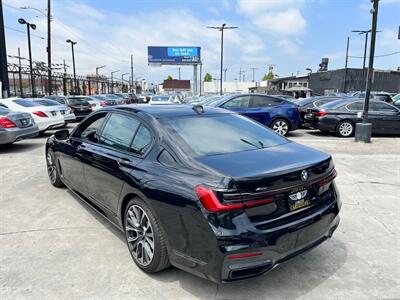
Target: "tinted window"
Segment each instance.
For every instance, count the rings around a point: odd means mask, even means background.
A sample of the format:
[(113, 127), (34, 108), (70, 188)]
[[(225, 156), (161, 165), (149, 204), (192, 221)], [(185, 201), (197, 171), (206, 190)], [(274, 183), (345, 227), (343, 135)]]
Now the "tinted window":
[(77, 136), (78, 136), (82, 139), (90, 141), (96, 143), (98, 142), (100, 130), (107, 114), (103, 113), (104, 114), (98, 114), (83, 123), (79, 130), (81, 133), (78, 132)]
[(371, 110), (375, 111), (386, 112), (397, 112), (398, 110), (392, 106), (387, 104), (383, 102), (371, 102)]
[(164, 102), (169, 101), (170, 97), (168, 96), (153, 96), (152, 99), (152, 101), (157, 102), (157, 101)]
[(138, 121), (132, 118), (119, 114), (112, 114), (105, 125), (103, 130), (99, 139), (99, 143), (121, 150), (128, 150), (137, 129), (139, 125)]
[(210, 117), (187, 117), (165, 120), (161, 120), (172, 128), (170, 131), (175, 135), (178, 145), (182, 140), (182, 147), (187, 148), (193, 151), (195, 156), (200, 156), (230, 153), (265, 148), (287, 143), (287, 140), (258, 123), (244, 117), (237, 115), (219, 115)]
[(26, 107), (32, 107), (39, 106), (41, 105), (33, 101), (27, 100), (19, 99), (17, 100), (13, 100), (13, 102), (21, 106)]
[(60, 104), (59, 102), (52, 100), (42, 99), (44, 100), (35, 100), (35, 102), (41, 104), (39, 105), (48, 106), (59, 106)]
[(235, 108), (248, 108), (250, 103), (250, 96), (241, 96), (230, 100), (226, 103), (223, 106), (228, 109)]
[(89, 104), (86, 98), (71, 98), (69, 99), (68, 100), (69, 104), (72, 105), (81, 105), (85, 106), (89, 105)]
[(250, 97), (252, 98), (251, 108), (252, 107), (263, 107), (274, 106), (279, 104), (282, 103), (282, 100), (278, 99), (270, 98), (271, 97), (257, 96), (258, 95)]
[(325, 104), (330, 102), (336, 99), (320, 99), (322, 100), (318, 100), (314, 102), (314, 104), (317, 108), (318, 107)]
[(363, 109), (364, 103), (362, 102), (353, 102), (355, 103), (351, 103), (347, 105), (347, 109), (353, 111), (362, 111)]
[(150, 132), (145, 126), (141, 125), (134, 139), (131, 147), (131, 151), (137, 154), (142, 155), (146, 152), (148, 148), (151, 144), (151, 134)]

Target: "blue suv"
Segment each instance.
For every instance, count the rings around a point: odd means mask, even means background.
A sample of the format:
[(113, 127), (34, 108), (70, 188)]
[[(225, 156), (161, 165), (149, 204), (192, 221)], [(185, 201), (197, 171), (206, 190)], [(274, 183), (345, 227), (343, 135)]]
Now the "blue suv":
[(298, 107), (295, 103), (279, 98), (262, 94), (241, 94), (239, 95), (233, 95), (224, 97), (208, 104), (210, 106), (219, 107), (227, 109), (249, 117), (269, 127), (279, 134), (285, 136), (288, 132), (296, 129), (300, 126), (301, 120)]

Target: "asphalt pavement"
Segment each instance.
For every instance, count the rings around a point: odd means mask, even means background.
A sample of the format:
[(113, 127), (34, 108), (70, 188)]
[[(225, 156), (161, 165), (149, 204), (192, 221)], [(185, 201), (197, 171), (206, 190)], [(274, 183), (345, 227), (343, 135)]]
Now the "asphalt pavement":
[(399, 205), (400, 183), (400, 137), (376, 137), (371, 144), (356, 143), (351, 139), (342, 139), (313, 131), (299, 130), (290, 134), (289, 139), (333, 154), (338, 176), (336, 180), (343, 203), (341, 214), (341, 223), (332, 238), (316, 248), (281, 265), (262, 277), (228, 284), (216, 284), (194, 276), (172, 267), (157, 275), (148, 275), (140, 271), (133, 262), (126, 246), (123, 235), (103, 218), (79, 200), (66, 189), (57, 189), (51, 186), (47, 177), (44, 152), (44, 143), (50, 132), (41, 137), (20, 142), (0, 148), (0, 299), (224, 299), (400, 299), (400, 212)]

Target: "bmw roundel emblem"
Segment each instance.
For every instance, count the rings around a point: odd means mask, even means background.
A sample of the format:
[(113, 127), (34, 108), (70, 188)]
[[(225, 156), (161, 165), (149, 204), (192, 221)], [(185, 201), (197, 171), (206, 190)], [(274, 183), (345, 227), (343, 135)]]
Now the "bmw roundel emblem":
[(303, 170), (301, 174), (301, 180), (303, 181), (307, 181), (309, 177), (309, 174), (307, 170)]

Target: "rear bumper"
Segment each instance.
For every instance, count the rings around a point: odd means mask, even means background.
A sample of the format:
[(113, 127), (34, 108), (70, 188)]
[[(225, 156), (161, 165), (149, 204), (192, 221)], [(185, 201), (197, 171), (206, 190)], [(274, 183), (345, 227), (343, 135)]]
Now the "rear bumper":
[(266, 273), (276, 267), (280, 264), (288, 260), (317, 246), (332, 236), (338, 226), (341, 218), (333, 212), (321, 215), (310, 221), (312, 223), (305, 225), (303, 221), (294, 228), (287, 229), (281, 232), (277, 231), (259, 235), (259, 238), (265, 240), (272, 245), (260, 248), (252, 248), (250, 253), (261, 253), (254, 257), (239, 259), (231, 259), (227, 258), (234, 253), (227, 254), (223, 261), (221, 269), (221, 282), (228, 282), (259, 276)]
[(269, 227), (260, 226), (252, 223), (245, 213), (239, 213), (234, 216), (232, 224), (227, 227), (216, 227), (211, 225), (213, 238), (202, 229), (199, 233), (196, 228), (191, 228), (190, 236), (197, 236), (201, 238), (192, 250), (178, 253), (175, 249), (170, 249), (170, 260), (173, 265), (195, 275), (217, 282), (228, 282), (250, 278), (262, 275), (288, 260), (315, 247), (329, 238), (338, 227), (340, 220), (339, 213), (341, 205), (338, 191), (334, 187), (335, 191), (330, 200), (316, 207), (297, 212), (298, 218), (286, 219)]
[(27, 128), (19, 128), (11, 129), (3, 131), (0, 131), (0, 145), (3, 144), (10, 144), (18, 141), (23, 139), (35, 137), (38, 135), (39, 131), (37, 124)]
[(328, 118), (324, 117), (322, 118), (316, 118), (311, 120), (309, 119), (305, 119), (304, 122), (304, 126), (308, 128), (312, 128), (321, 130), (322, 131), (331, 131), (329, 132), (335, 131), (336, 122), (332, 121), (334, 120), (329, 120)]

